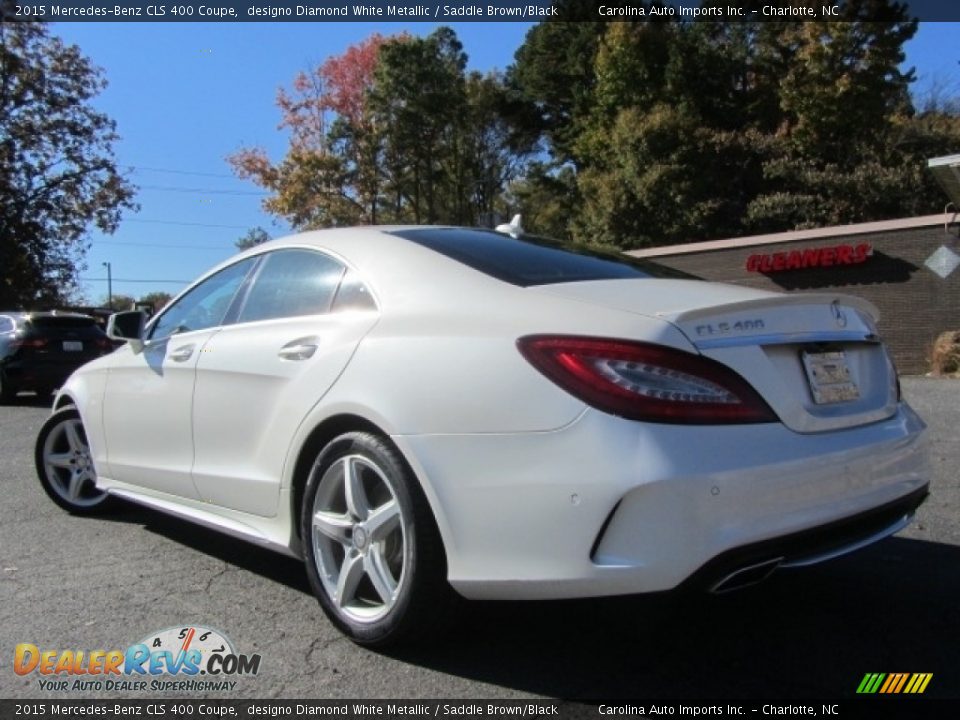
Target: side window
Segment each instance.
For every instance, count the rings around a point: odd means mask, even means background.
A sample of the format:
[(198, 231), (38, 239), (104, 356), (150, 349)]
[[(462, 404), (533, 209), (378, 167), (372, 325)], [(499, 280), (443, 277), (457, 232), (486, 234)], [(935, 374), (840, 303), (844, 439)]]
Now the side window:
[(264, 264), (258, 272), (237, 321), (243, 322), (328, 313), (333, 297), (344, 271), (344, 266), (335, 260), (321, 253), (307, 250), (279, 250), (267, 255)]
[(355, 310), (376, 310), (377, 306), (371, 294), (356, 272), (348, 269), (340, 284), (331, 309), (332, 312)]
[(150, 333), (150, 338), (163, 338), (176, 333), (194, 331), (217, 326), (221, 323), (229, 308), (232, 300), (256, 261), (256, 258), (248, 258), (218, 272), (195, 287), (187, 294), (165, 309), (154, 325)]

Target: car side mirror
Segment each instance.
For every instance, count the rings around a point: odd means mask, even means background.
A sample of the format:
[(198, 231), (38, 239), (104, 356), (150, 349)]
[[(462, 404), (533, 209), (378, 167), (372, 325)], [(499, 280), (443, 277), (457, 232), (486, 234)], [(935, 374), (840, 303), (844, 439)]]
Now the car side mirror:
[(109, 339), (128, 342), (135, 353), (141, 351), (144, 345), (143, 336), (147, 318), (146, 314), (140, 310), (113, 313), (108, 319), (106, 333)]

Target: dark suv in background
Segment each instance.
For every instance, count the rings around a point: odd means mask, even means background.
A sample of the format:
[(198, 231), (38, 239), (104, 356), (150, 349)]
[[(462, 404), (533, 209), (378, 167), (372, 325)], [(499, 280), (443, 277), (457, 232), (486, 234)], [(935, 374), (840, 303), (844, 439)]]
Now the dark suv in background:
[(92, 316), (59, 312), (0, 312), (0, 403), (10, 403), (20, 391), (34, 391), (40, 399), (46, 400), (54, 390), (59, 387), (74, 370), (89, 361), (112, 350), (113, 346)]

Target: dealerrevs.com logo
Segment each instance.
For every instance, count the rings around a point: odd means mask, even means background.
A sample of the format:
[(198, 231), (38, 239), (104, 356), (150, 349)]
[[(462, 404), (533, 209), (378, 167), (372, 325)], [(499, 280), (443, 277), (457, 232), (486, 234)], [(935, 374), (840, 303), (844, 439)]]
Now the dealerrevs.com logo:
[(39, 689), (54, 692), (89, 691), (142, 691), (157, 692), (170, 691), (187, 692), (232, 691), (237, 685), (236, 677), (257, 675), (262, 657), (258, 654), (238, 654), (229, 639), (219, 631), (199, 626), (185, 626), (166, 629), (152, 634), (122, 650), (69, 650), (43, 649), (32, 643), (22, 643), (15, 646), (13, 668), (15, 673), (22, 676), (36, 674)]

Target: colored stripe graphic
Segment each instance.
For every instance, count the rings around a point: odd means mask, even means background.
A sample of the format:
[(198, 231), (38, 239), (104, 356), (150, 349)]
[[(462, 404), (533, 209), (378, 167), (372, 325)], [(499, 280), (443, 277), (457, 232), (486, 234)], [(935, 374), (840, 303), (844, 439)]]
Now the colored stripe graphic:
[(866, 673), (857, 690), (857, 693), (864, 694), (872, 694), (876, 692), (886, 675), (882, 673)]
[(910, 674), (905, 673), (901, 673), (899, 682), (896, 685), (890, 692), (896, 693), (900, 693)]
[(898, 693), (909, 675), (908, 673), (892, 673), (879, 692), (889, 694)]
[(908, 687), (912, 685), (912, 689), (905, 691), (915, 694), (923, 693), (932, 678), (932, 673), (917, 673), (912, 677)]
[(923, 694), (932, 679), (932, 673), (865, 673), (856, 691), (857, 694), (901, 694)]
[(879, 691), (882, 695), (892, 691), (892, 686), (896, 685), (900, 678), (900, 674), (896, 673), (891, 673), (893, 674), (889, 674), (886, 680), (882, 685)]

